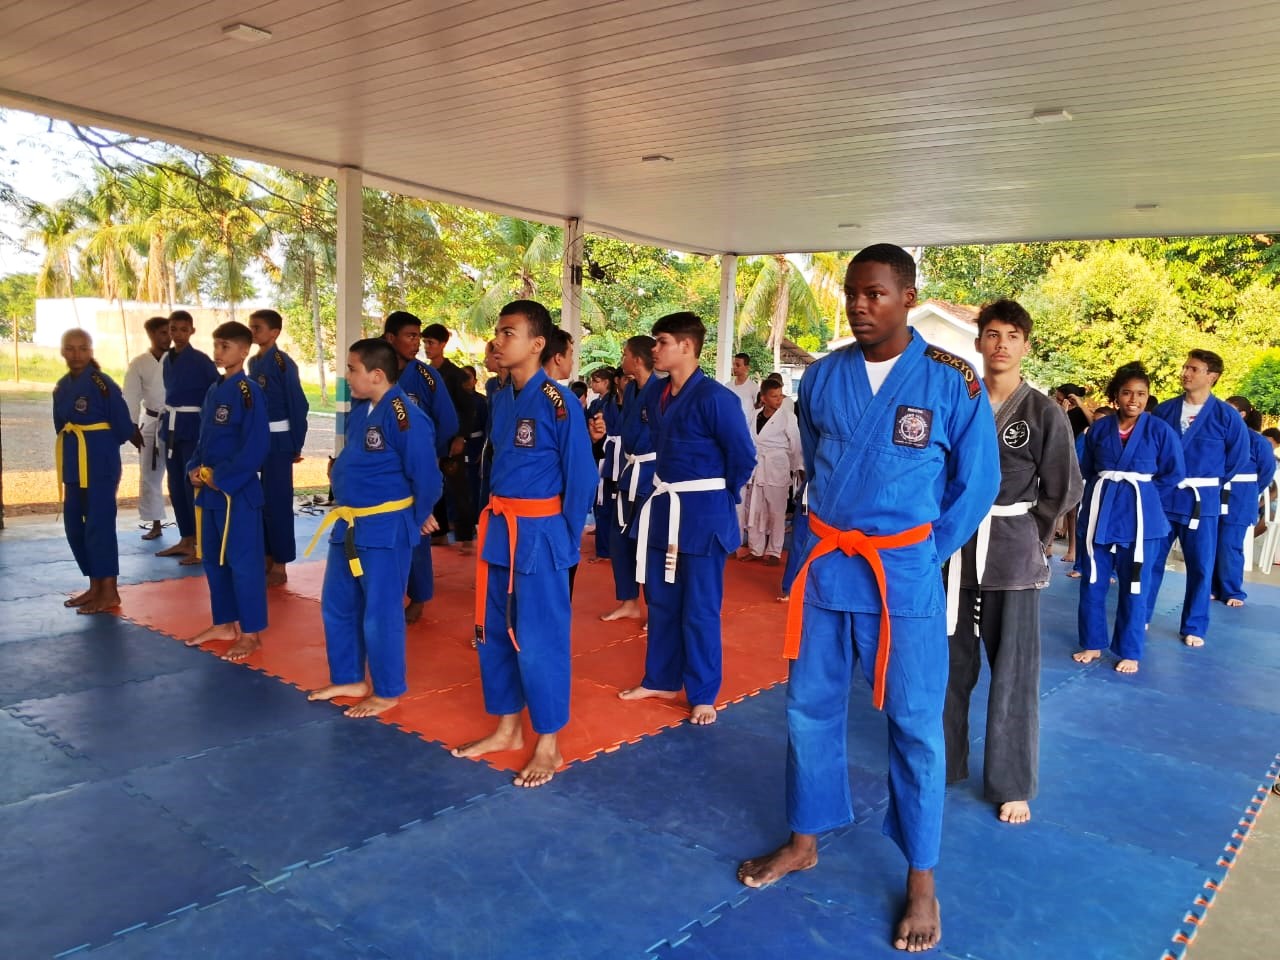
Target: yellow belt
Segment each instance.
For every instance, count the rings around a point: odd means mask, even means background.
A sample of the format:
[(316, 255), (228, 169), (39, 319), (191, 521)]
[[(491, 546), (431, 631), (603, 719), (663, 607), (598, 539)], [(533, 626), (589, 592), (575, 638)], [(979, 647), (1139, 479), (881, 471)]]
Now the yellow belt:
[(107, 421), (87, 424), (66, 423), (59, 433), (56, 443), (55, 454), (57, 474), (59, 482), (63, 482), (63, 444), (62, 435), (67, 434), (75, 434), (78, 443), (79, 475), (79, 486), (85, 489), (89, 487), (88, 472), (86, 433), (106, 430), (110, 430), (110, 425)]
[[(232, 499), (230, 494), (220, 491), (226, 499), (227, 515), (222, 536), (219, 565), (225, 565), (226, 548), (230, 524)], [(198, 504), (195, 508), (196, 520), (196, 557), (203, 560), (203, 540), (202, 509)], [(210, 467), (201, 467), (199, 473), (203, 482), (208, 486), (214, 474)]]
[(357, 578), (363, 576), (363, 569), (355, 549), (353, 533), (356, 518), (396, 512), (413, 506), (415, 499), (411, 496), (397, 500), (364, 507), (336, 506), (326, 515), (313, 535), (304, 553), (304, 557), (309, 556), (326, 530), (340, 520), (345, 520), (348, 524), (344, 546), (347, 560), (353, 576)]

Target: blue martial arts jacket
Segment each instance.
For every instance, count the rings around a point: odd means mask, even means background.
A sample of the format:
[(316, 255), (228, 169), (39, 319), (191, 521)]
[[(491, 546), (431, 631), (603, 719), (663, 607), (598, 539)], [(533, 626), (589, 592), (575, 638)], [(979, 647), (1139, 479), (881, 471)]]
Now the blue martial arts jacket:
[[(1162, 539), (1168, 535), (1170, 527), (1163, 505), (1164, 500), (1185, 476), (1181, 442), (1175, 431), (1163, 420), (1143, 413), (1137, 420), (1127, 442), (1121, 443), (1117, 418), (1113, 415), (1092, 424), (1083, 436), (1085, 442), (1080, 464), (1085, 486), (1077, 528), (1081, 541), (1087, 536), (1094, 493), (1102, 471), (1119, 471), (1153, 475), (1152, 482), (1139, 482), (1144, 540)], [(1133, 545), (1136, 538), (1136, 503), (1133, 485), (1122, 481), (1107, 481), (1103, 487), (1093, 542), (1102, 545), (1118, 544)]]
[(451, 440), (458, 434), (459, 422), (456, 409), (440, 376), (430, 364), (416, 359), (409, 362), (400, 373), (396, 384), (410, 401), (416, 405), (431, 419), (434, 430), (434, 439), (437, 456), (442, 457), (447, 455)]
[(295, 457), (302, 453), (308, 426), (307, 417), (309, 405), (302, 387), (297, 364), (274, 344), (248, 360), (249, 376), (265, 394), (268, 419), (270, 423), (288, 423), (288, 430), (272, 430), (269, 449), (274, 453), (285, 453)]
[(1221, 522), (1251, 527), (1258, 520), (1258, 500), (1274, 478), (1276, 471), (1276, 462), (1269, 439), (1246, 427), (1250, 446), (1250, 463), (1243, 473), (1256, 475), (1257, 481), (1237, 481), (1232, 483), (1229, 495), (1228, 515), (1221, 518)]
[[(624, 497), (624, 514), (630, 539), (636, 539), (639, 513), (652, 491), (655, 460), (636, 463), (626, 463), (625, 455), (638, 456), (654, 452), (653, 438), (649, 420), (650, 405), (661, 392), (667, 380), (652, 373), (641, 390), (632, 382), (626, 387), (619, 430), (624, 458), (623, 468), (619, 481), (619, 495)], [(638, 472), (634, 504), (630, 499), (632, 476)]]
[[(944, 612), (945, 604), (940, 565), (969, 539), (996, 498), (1001, 476), (995, 421), (979, 375), (967, 362), (927, 343), (913, 330), (912, 338), (876, 394), (872, 395), (861, 348), (855, 345), (838, 350), (808, 367), (800, 384), (797, 408), (809, 495), (810, 523), (815, 516), (838, 530), (857, 529), (868, 535), (893, 535), (930, 521), (933, 533), (919, 544), (880, 551), (886, 574), (889, 614), (919, 618)], [(827, 609), (871, 613), (882, 610), (878, 590), (867, 560), (837, 551), (812, 563), (805, 601)], [(805, 557), (819, 538), (810, 530), (796, 547)]]
[(220, 506), (225, 503), (222, 493), (241, 498), (250, 506), (262, 507), (263, 494), (258, 474), (268, 453), (270, 440), (265, 399), (259, 387), (241, 371), (210, 386), (202, 404), (200, 433), (193, 456), (186, 466), (187, 474), (202, 466), (212, 468), (215, 490), (203, 485), (196, 493), (196, 503), (203, 507)]
[[(1196, 417), (1184, 434), (1181, 430), (1183, 398), (1177, 398), (1160, 403), (1153, 415), (1167, 423), (1181, 438), (1187, 478), (1215, 478), (1219, 480), (1219, 488), (1200, 489), (1201, 517), (1218, 516), (1221, 502), (1221, 484), (1236, 474), (1252, 472), (1252, 451), (1247, 430), (1238, 411), (1211, 394)], [(1185, 523), (1192, 517), (1196, 497), (1191, 489), (1176, 487), (1162, 493), (1164, 508), (1169, 517)]]
[[(670, 396), (670, 379), (658, 381), (658, 386), (645, 392), (644, 408), (657, 457), (653, 467), (656, 478), (667, 483), (698, 479), (723, 478), (727, 487), (721, 490), (680, 493), (681, 515), (678, 550), (687, 554), (707, 556), (717, 549), (732, 552), (742, 543), (736, 508), (740, 493), (754, 469), (756, 461), (755, 445), (742, 414), (742, 403), (734, 393), (696, 369), (678, 393)], [(656, 548), (666, 548), (671, 497), (662, 495), (653, 500), (649, 518), (649, 546)]]
[[(90, 487), (102, 482), (114, 485), (121, 476), (120, 446), (133, 437), (135, 425), (119, 388), (109, 376), (90, 365), (78, 375), (66, 374), (56, 384), (52, 398), (54, 426), (59, 433), (68, 423), (84, 425), (105, 422), (111, 429), (84, 433)], [(76, 436), (69, 433), (58, 438), (63, 454), (60, 483), (79, 486), (79, 442)]]
[[(201, 407), (211, 386), (219, 380), (218, 368), (207, 355), (193, 347), (189, 346), (180, 352), (170, 349), (165, 354), (161, 363), (166, 395), (166, 407)], [(193, 441), (199, 438), (201, 419), (196, 413), (164, 414), (160, 428), (161, 438), (167, 441)], [(172, 416), (175, 428), (170, 432), (169, 423)]]
[[(332, 483), (336, 502), (342, 506), (365, 507), (413, 496), (413, 508), (358, 518), (355, 524), (355, 544), (360, 547), (390, 547), (419, 544), (421, 527), (441, 495), (443, 482), (436, 455), (436, 439), (431, 419), (395, 384), (372, 409), (368, 400), (354, 401), (346, 424), (344, 448), (333, 464)], [(331, 530), (330, 543), (342, 543), (348, 522), (339, 519)]]
[[(593, 500), (598, 476), (585, 421), (577, 397), (538, 370), (517, 394), (510, 382), (493, 395), (490, 405), (490, 443), (494, 452), (489, 485), (494, 496), (523, 499), (563, 498), (561, 515), (546, 518), (520, 518), (515, 569), (522, 574), (536, 573), (540, 559), (544, 564), (549, 551), (555, 569), (566, 569), (579, 561), (581, 537), (587, 513)], [(510, 567), (507, 518), (495, 515), (490, 518), (482, 555), (490, 565)]]

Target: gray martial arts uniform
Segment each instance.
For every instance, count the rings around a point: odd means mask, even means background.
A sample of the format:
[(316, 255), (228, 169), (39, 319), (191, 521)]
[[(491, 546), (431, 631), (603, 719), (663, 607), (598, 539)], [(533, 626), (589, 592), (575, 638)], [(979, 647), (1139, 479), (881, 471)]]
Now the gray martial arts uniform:
[(948, 784), (968, 778), (970, 698), (981, 668), (980, 639), (992, 669), (985, 742), (984, 785), (986, 800), (995, 803), (1031, 799), (1036, 795), (1038, 774), (1038, 716), (1040, 649), (1038, 591), (1049, 583), (1050, 572), (1045, 553), (1059, 516), (1076, 506), (1084, 490), (1069, 422), (1059, 407), (1024, 381), (995, 412), (1002, 471), (1000, 492), (986, 522), (985, 564), (979, 581), (978, 569), (984, 532), (983, 528), (962, 548), (961, 585), (958, 626), (950, 639), (950, 672), (944, 712)]

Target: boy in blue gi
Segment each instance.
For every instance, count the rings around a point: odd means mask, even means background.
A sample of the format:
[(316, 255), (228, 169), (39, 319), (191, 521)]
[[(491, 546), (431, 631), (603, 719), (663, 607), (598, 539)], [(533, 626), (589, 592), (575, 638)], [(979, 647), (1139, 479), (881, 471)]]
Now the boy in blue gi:
[(469, 496), (473, 507), (481, 504), (481, 466), (487, 433), (488, 415), (488, 398), (479, 392), (476, 368), (470, 365), (465, 365), (461, 368), (464, 400), (470, 407), (471, 431), (468, 433), (464, 449), (469, 487)]
[(940, 848), (945, 769), (942, 715), (949, 664), (946, 618), (939, 558), (950, 557), (973, 533), (995, 499), (1001, 476), (992, 413), (978, 374), (964, 360), (926, 343), (907, 324), (916, 299), (914, 260), (898, 246), (879, 244), (863, 249), (851, 262), (845, 278), (846, 308), (856, 345), (833, 352), (807, 369), (797, 403), (809, 492), (809, 532), (795, 547), (806, 557), (791, 591), (786, 653), (793, 658), (788, 687), (787, 811), (792, 834), (782, 848), (742, 864), (737, 876), (747, 886), (760, 887), (817, 864), (817, 835), (853, 821), (846, 754), (847, 703), (854, 662), (859, 661), (889, 722), (889, 804), (883, 829), (908, 859), (905, 910), (892, 939), (897, 950), (922, 951), (937, 944), (942, 929), (933, 876)]
[(293, 501), (294, 493), (293, 465), (301, 460), (307, 429), (308, 402), (302, 388), (296, 363), (276, 345), (284, 324), (281, 315), (273, 309), (259, 309), (250, 314), (250, 328), (258, 351), (249, 361), (249, 375), (265, 393), (270, 433), (270, 449), (260, 473), (264, 496), (263, 513), (268, 587), (283, 585), (287, 580), (286, 564), (296, 559)]
[(218, 379), (217, 367), (209, 357), (189, 344), (195, 330), (193, 319), (187, 311), (175, 309), (168, 319), (172, 346), (163, 360), (163, 375), (166, 397), (160, 430), (168, 455), (166, 467), (169, 496), (180, 538), (179, 544), (158, 551), (157, 556), (180, 556), (182, 565), (194, 565), (200, 561), (196, 554), (195, 493), (188, 479), (185, 466), (194, 453), (200, 430), (201, 406), (209, 389)]
[(405, 621), (401, 610), (414, 546), (436, 528), (431, 511), (442, 489), (433, 424), (396, 384), (400, 369), (396, 352), (385, 339), (368, 338), (351, 345), (345, 374), (353, 401), (346, 427), (344, 447), (332, 466), (332, 482), (336, 504), (315, 533), (308, 553), (325, 529), (333, 524), (321, 600), (331, 684), (308, 694), (311, 701), (355, 696), (362, 699), (344, 712), (351, 717), (375, 716), (393, 708), (406, 690)]
[(89, 589), (66, 600), (63, 604), (87, 615), (120, 606), (117, 582), (119, 567), (116, 527), (116, 499), (121, 473), (120, 445), (126, 442), (141, 446), (132, 417), (120, 389), (94, 362), (91, 337), (84, 330), (72, 329), (62, 335), (61, 352), (68, 369), (53, 391), (53, 409), (59, 482), (63, 485), (62, 511), (66, 536), (81, 572), (89, 578)]
[(1251, 470), (1251, 446), (1242, 420), (1237, 412), (1210, 392), (1224, 370), (1221, 356), (1209, 350), (1191, 350), (1182, 368), (1183, 396), (1161, 403), (1153, 413), (1167, 423), (1181, 436), (1187, 478), (1174, 489), (1163, 492), (1162, 499), (1171, 527), (1152, 560), (1152, 584), (1148, 595), (1147, 622), (1152, 617), (1163, 578), (1166, 560), (1174, 539), (1180, 542), (1186, 569), (1186, 585), (1179, 633), (1186, 647), (1203, 647), (1209, 624), (1211, 581), (1215, 564), (1219, 521), (1230, 503), (1230, 478)]
[(546, 376), (542, 362), (554, 330), (547, 308), (537, 302), (519, 299), (503, 307), (497, 323), (495, 357), (511, 380), (491, 399), (490, 435), (494, 453), (489, 501), (481, 515), (476, 584), (476, 635), (486, 712), (499, 717), (496, 729), (484, 738), (452, 749), (453, 756), (470, 758), (524, 746), (520, 712), (527, 706), (537, 741), (530, 758), (513, 781), (518, 786), (537, 787), (549, 782), (562, 762), (557, 735), (568, 721), (570, 686), (570, 614), (568, 569), (577, 562), (585, 519), (595, 488), (594, 462), (584, 419), (573, 395)]
[[(399, 358), (400, 370), (396, 385), (405, 393), (406, 397), (427, 415), (433, 426), (433, 443), (438, 459), (448, 456), (451, 441), (458, 433), (458, 417), (453, 403), (441, 378), (431, 365), (417, 358), (421, 341), (421, 319), (406, 311), (394, 311), (385, 318), (384, 337), (392, 346)], [(430, 536), (415, 544), (407, 585), (408, 604), (404, 609), (405, 622), (412, 625), (420, 619), (426, 602), (432, 599), (434, 591)]]
[(654, 488), (639, 517), (637, 531), (637, 581), (644, 584), (649, 616), (644, 678), (638, 686), (619, 692), (622, 699), (675, 698), (683, 687), (691, 707), (691, 722), (699, 726), (716, 722), (715, 704), (722, 680), (721, 613), (725, 562), (742, 541), (736, 506), (739, 494), (754, 469), (757, 454), (738, 400), (730, 389), (705, 376), (697, 365), (706, 330), (694, 313), (680, 312), (660, 318), (653, 326), (655, 369), (670, 374), (660, 391), (648, 395), (647, 417), (655, 440)]
[(194, 453), (185, 466), (196, 495), (197, 527), (197, 553), (202, 559), (209, 587), (213, 624), (186, 642), (189, 647), (227, 638), (235, 641), (222, 658), (235, 662), (247, 659), (260, 645), (260, 632), (267, 627), (266, 584), (263, 557), (262, 488), (258, 475), (269, 449), (270, 439), (265, 398), (259, 387), (246, 376), (243, 369), (252, 344), (252, 333), (245, 325), (232, 321), (220, 325), (213, 332), (215, 362), (225, 371), (220, 381), (209, 388), (202, 405), (199, 437)]
[(1232, 476), (1227, 513), (1221, 516), (1211, 596), (1229, 607), (1242, 607), (1247, 597), (1244, 587), (1245, 552), (1246, 534), (1257, 524), (1259, 517), (1259, 500), (1274, 478), (1276, 465), (1270, 442), (1258, 432), (1262, 424), (1262, 416), (1245, 396), (1232, 396), (1225, 401), (1239, 412), (1246, 426), (1251, 448), (1251, 463), (1245, 472)]

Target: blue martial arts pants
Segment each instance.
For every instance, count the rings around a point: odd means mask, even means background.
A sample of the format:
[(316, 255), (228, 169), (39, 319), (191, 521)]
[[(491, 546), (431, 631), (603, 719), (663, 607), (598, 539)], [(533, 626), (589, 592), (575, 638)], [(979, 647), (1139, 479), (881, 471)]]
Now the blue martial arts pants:
[(517, 714), (527, 705), (533, 730), (540, 735), (557, 733), (569, 720), (570, 679), (570, 611), (568, 570), (555, 570), (549, 556), (543, 556), (535, 574), (515, 574), (510, 620), (520, 649), (516, 650), (507, 631), (507, 594), (509, 567), (489, 565), (483, 642), (477, 645), (486, 712), (494, 716)]
[(786, 564), (784, 568), (779, 595), (785, 597), (789, 596), (794, 582), (804, 559), (796, 549), (796, 544), (807, 539), (809, 525), (808, 510), (798, 506), (793, 515), (791, 535)]
[(233, 498), (230, 513), (230, 528), (226, 541), (225, 563), (220, 563), (222, 539), (228, 516), (226, 501), (220, 493), (215, 495), (222, 503), (202, 508), (201, 544), (203, 555), (203, 566), (209, 586), (213, 623), (218, 624), (238, 622), (242, 633), (256, 633), (268, 627), (261, 508), (246, 505), (241, 499)]
[(407, 594), (410, 602), (428, 602), (434, 597), (433, 565), (431, 551), (431, 536), (423, 536), (419, 544), (412, 549), (407, 584)]
[(639, 586), (636, 580), (636, 557), (637, 543), (623, 530), (619, 527), (615, 516), (608, 519), (609, 539), (609, 553), (615, 585), (615, 598), (620, 602), (637, 599), (639, 595)]
[(1080, 648), (1090, 650), (1107, 649), (1107, 597), (1112, 575), (1117, 579), (1118, 597), (1115, 623), (1110, 642), (1110, 650), (1121, 659), (1142, 660), (1149, 604), (1147, 597), (1155, 589), (1152, 582), (1156, 570), (1154, 557), (1160, 552), (1161, 539), (1144, 540), (1144, 561), (1139, 572), (1140, 594), (1133, 594), (1130, 587), (1134, 564), (1134, 547), (1130, 544), (1108, 545), (1094, 544), (1093, 563), (1096, 568), (1095, 582), (1090, 582), (1089, 557), (1083, 542), (1078, 542), (1077, 552), (1082, 573), (1078, 605), (1078, 634)]
[(294, 495), (293, 456), (286, 452), (273, 452), (268, 454), (261, 471), (261, 477), (264, 499), (263, 512), (266, 555), (271, 556), (274, 562), (283, 564), (295, 561), (297, 555), (293, 507)]
[(118, 542), (116, 529), (118, 477), (110, 481), (96, 477), (90, 464), (90, 488), (84, 489), (75, 484), (64, 484), (63, 515), (64, 529), (74, 557), (83, 575), (96, 579), (119, 576)]
[[(788, 752), (786, 779), (788, 823), (794, 833), (820, 834), (853, 822), (847, 751), (848, 698), (855, 661), (859, 661), (869, 684), (873, 679), (881, 615), (828, 610), (805, 603), (800, 657), (791, 664), (787, 694)], [(934, 869), (939, 857), (946, 771), (943, 714), (948, 675), (949, 654), (945, 612), (927, 618), (892, 618), (892, 651), (888, 667), (885, 706), (889, 737), (889, 803), (882, 831), (900, 847), (913, 870)]]
[(1171, 530), (1167, 537), (1159, 543), (1156, 555), (1147, 557), (1151, 567), (1151, 589), (1147, 599), (1147, 622), (1153, 616), (1164, 574), (1168, 555), (1175, 538), (1180, 542), (1186, 571), (1186, 587), (1179, 631), (1181, 636), (1191, 635), (1206, 638), (1209, 625), (1209, 611), (1211, 583), (1215, 562), (1218, 533), (1218, 517), (1213, 515), (1206, 517), (1201, 515), (1197, 529), (1192, 530), (1186, 522), (1170, 518)]
[(603, 503), (597, 504), (593, 501), (594, 538), (595, 556), (601, 559), (610, 559), (612, 543), (610, 531), (616, 524), (616, 508), (615, 495), (607, 486), (603, 498)]
[(1232, 599), (1244, 600), (1248, 597), (1244, 587), (1244, 542), (1248, 528), (1246, 524), (1220, 522), (1219, 526), (1212, 583), (1212, 595), (1222, 602)]
[(389, 699), (406, 693), (405, 630), (403, 604), (412, 550), (407, 543), (392, 547), (356, 547), (364, 574), (358, 578), (353, 575), (341, 543), (330, 543), (322, 593), (322, 612), (331, 684), (350, 684), (364, 682), (366, 669), (375, 695)]
[(667, 583), (663, 577), (665, 552), (657, 549), (648, 550), (645, 591), (648, 606), (648, 632), (643, 686), (650, 690), (677, 691), (683, 688), (691, 706), (716, 704), (722, 680), (721, 611), (727, 553), (715, 547), (715, 552), (707, 556), (679, 553), (675, 583)]
[(194, 537), (196, 532), (194, 505), (195, 493), (186, 471), (186, 465), (195, 454), (196, 440), (174, 440), (170, 438), (166, 466), (167, 485), (176, 524), (181, 537)]

